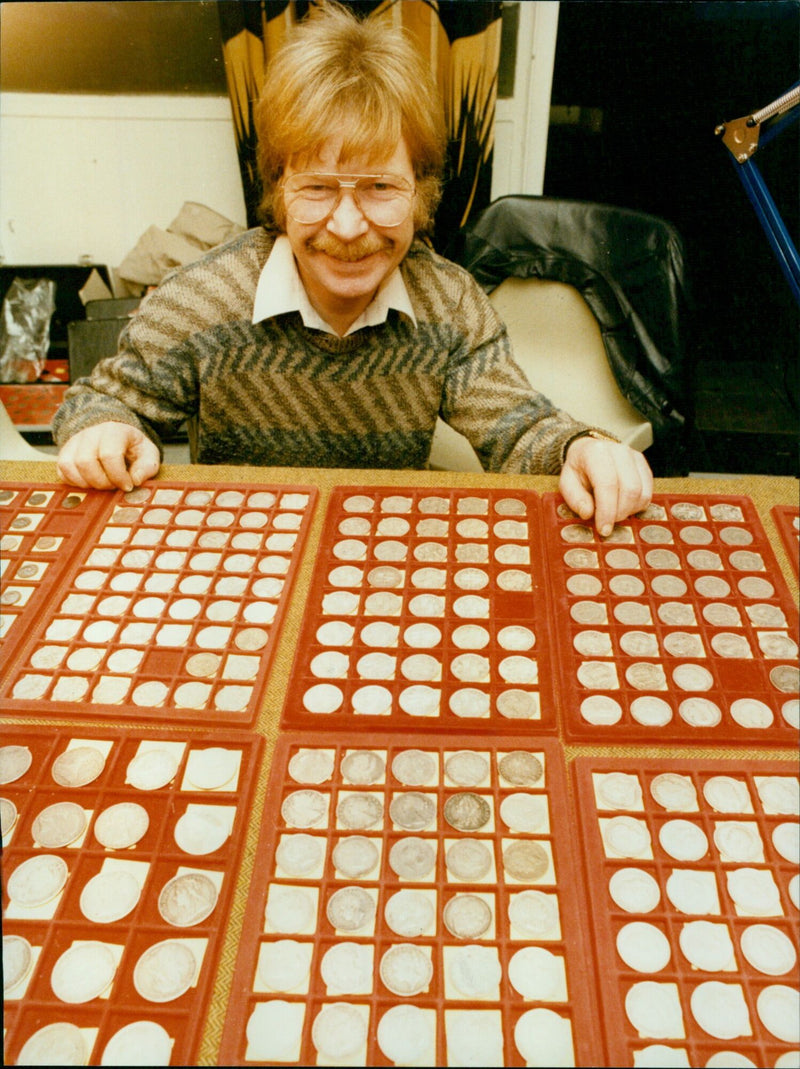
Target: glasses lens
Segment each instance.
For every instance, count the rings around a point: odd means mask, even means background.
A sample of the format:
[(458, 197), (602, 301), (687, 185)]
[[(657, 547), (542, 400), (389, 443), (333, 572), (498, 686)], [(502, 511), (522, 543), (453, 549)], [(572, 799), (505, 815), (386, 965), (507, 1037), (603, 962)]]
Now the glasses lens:
[(314, 224), (324, 221), (336, 208), (342, 188), (352, 189), (357, 205), (367, 220), (378, 226), (389, 227), (400, 225), (409, 214), (414, 193), (414, 187), (400, 176), (385, 175), (375, 176), (344, 176), (304, 173), (291, 176), (284, 184), (287, 211), (294, 220), (302, 224)]

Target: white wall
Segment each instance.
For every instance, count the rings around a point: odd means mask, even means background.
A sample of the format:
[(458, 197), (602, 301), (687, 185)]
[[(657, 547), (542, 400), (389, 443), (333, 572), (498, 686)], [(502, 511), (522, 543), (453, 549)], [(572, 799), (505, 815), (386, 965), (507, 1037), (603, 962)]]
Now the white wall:
[(495, 137), (491, 194), (492, 200), (507, 194), (541, 194), (543, 190), (551, 93), (559, 8), (558, 0), (523, 0), (520, 5), (514, 93), (512, 98), (497, 100), (495, 122)]
[(200, 202), (243, 226), (246, 218), (228, 97), (208, 96), (110, 96), (6, 93), (0, 96), (0, 256), (6, 264), (71, 264), (86, 259), (115, 268), (150, 225), (167, 228), (186, 200)]

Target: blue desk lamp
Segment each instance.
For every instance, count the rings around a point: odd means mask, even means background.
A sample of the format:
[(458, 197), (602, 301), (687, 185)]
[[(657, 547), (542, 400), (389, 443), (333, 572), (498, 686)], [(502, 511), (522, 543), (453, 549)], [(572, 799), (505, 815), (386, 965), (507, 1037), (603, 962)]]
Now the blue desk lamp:
[(776, 205), (753, 158), (758, 149), (766, 145), (791, 123), (800, 118), (800, 81), (770, 104), (752, 114), (717, 126), (715, 132), (730, 151), (735, 168), (796, 300), (800, 305), (800, 258)]

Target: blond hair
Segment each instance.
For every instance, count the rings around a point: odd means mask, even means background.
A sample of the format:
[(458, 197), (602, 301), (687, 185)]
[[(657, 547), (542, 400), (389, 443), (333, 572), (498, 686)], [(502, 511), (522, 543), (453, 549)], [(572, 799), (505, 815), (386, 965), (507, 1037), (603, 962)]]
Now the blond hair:
[(257, 159), (263, 190), (260, 211), (263, 219), (283, 229), (286, 217), (281, 195), (276, 195), (278, 182), (289, 159), (311, 159), (332, 135), (342, 136), (341, 161), (358, 157), (378, 160), (392, 155), (400, 139), (404, 137), (414, 169), (417, 187), (414, 220), (417, 231), (430, 230), (440, 195), (446, 138), (441, 101), (432, 74), (403, 30), (395, 29), (376, 19), (360, 19), (337, 3), (326, 3), (296, 27), (272, 60), (254, 114), (258, 145)]

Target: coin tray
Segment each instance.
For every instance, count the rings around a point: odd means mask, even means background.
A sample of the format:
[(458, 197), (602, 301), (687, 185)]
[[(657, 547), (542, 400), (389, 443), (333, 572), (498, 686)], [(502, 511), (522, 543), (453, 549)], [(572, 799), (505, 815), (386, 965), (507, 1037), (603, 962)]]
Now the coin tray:
[(656, 495), (646, 511), (619, 524), (610, 537), (602, 541), (567, 508), (555, 493), (542, 498), (553, 601), (554, 642), (560, 662), (559, 689), (566, 738), (578, 741), (687, 741), (795, 746), (798, 725), (797, 610), (751, 500), (745, 497)]
[(556, 731), (547, 625), (547, 592), (538, 495), (524, 491), (336, 487), (331, 496), (293, 671), (294, 685), (283, 713), (283, 727), (409, 729), (417, 718), (428, 730), (516, 730), (520, 721), (540, 732)]
[(573, 764), (598, 978), (609, 1065), (736, 1065), (777, 1066), (795, 1064), (800, 1040), (800, 987), (798, 983), (798, 805), (800, 794), (796, 763), (766, 760), (730, 761), (675, 759), (577, 757)]
[(40, 486), (0, 484), (0, 620), (0, 648), (6, 661), (25, 637), (46, 604), (47, 598), (64, 570), (80, 551), (81, 545), (103, 502), (103, 495), (54, 485)]
[(800, 510), (797, 506), (775, 505), (771, 510), (772, 517), (777, 527), (796, 575), (800, 574)]
[[(300, 732), (280, 735), (273, 760), (263, 830), (253, 867), (260, 877), (252, 883), (219, 1058), (221, 1064), (328, 1064), (337, 1051), (317, 1051), (311, 1034), (320, 1013), (339, 1003), (334, 1013), (359, 1014), (355, 1029), (344, 1029), (349, 1042), (365, 1026), (358, 1049), (341, 1050), (341, 1065), (392, 1065), (380, 1042), (385, 1014), (412, 1005), (432, 1031), (408, 1037), (422, 1045), (415, 1058), (401, 1064), (526, 1064), (514, 1036), (539, 1021), (536, 1042), (546, 1058), (546, 1026), (553, 1028), (552, 1058), (577, 1057), (575, 1064), (598, 1064), (601, 1048), (585, 947), (573, 824), (569, 816), (563, 758), (555, 739), (458, 735), (441, 740), (371, 733), (367, 736)], [(416, 986), (404, 987), (408, 973), (387, 968), (391, 989), (381, 979), (385, 953), (399, 945), (411, 968), (433, 968)], [(383, 913), (401, 890), (424, 915), (407, 912), (390, 927)], [(504, 857), (510, 847), (537, 858), (531, 868), (517, 868), (519, 880), (508, 874)], [(456, 772), (449, 759), (464, 750), (481, 755), (476, 774)], [(540, 928), (513, 927), (508, 913), (511, 902), (518, 921), (526, 904), (534, 907)], [(536, 771), (520, 776), (500, 761), (520, 750)], [(351, 865), (338, 853), (360, 844), (367, 840), (368, 861)], [(507, 825), (508, 805), (520, 805), (529, 816), (513, 818), (525, 831)], [(419, 795), (425, 795), (435, 812), (427, 825), (420, 816)], [(491, 960), (488, 974), (472, 971), (472, 955)], [(400, 863), (392, 849), (413, 848), (410, 862)], [(348, 897), (366, 902), (365, 914), (349, 909)], [(447, 852), (455, 846), (468, 853), (459, 865)], [(471, 1035), (468, 1063), (457, 1040)], [(368, 773), (365, 750), (382, 758)], [(470, 915), (458, 920), (460, 909), (476, 909), (479, 923)], [(436, 856), (417, 866), (418, 850)], [(525, 995), (511, 984), (513, 974)]]
[[(0, 698), (7, 711), (45, 715), (57, 704), (67, 703), (71, 717), (108, 717), (111, 706), (120, 716), (137, 719), (176, 719), (247, 727), (254, 722), (318, 491), (311, 487), (209, 486), (160, 482), (128, 493), (5, 486), (2, 520), (11, 551), (1, 596), (23, 605), (9, 630)], [(58, 538), (57, 547), (37, 552), (44, 536)], [(26, 570), (36, 566), (36, 575), (28, 579)]]
[[(5, 726), (0, 753), (0, 795), (3, 799), (3, 918), (4, 958), (8, 966), (6, 940), (22, 937), (32, 947), (33, 967), (11, 988), (4, 989), (5, 1064), (16, 1064), (23, 1046), (41, 1027), (67, 1020), (80, 1027), (87, 1049), (85, 1064), (98, 1064), (107, 1042), (124, 1025), (141, 1019), (156, 1022), (165, 1028), (172, 1042), (171, 1065), (195, 1065), (194, 1057), (208, 1009), (216, 964), (235, 886), (263, 739), (242, 731), (188, 734), (184, 732), (67, 729)], [(77, 987), (61, 955), (75, 946), (102, 943), (116, 960), (112, 984), (97, 997), (62, 999), (65, 968), (70, 996)], [(153, 974), (135, 987), (134, 970), (145, 951), (169, 939), (187, 945), (199, 964), (188, 990), (160, 988)], [(211, 880), (219, 893), (213, 910), (195, 924), (182, 907), (195, 904), (191, 888), (165, 908), (169, 922), (158, 909), (164, 886), (177, 874), (199, 873), (206, 893)], [(139, 884), (140, 892), (125, 915), (109, 921), (107, 910), (125, 898), (119, 891), (103, 892), (91, 906), (86, 884), (101, 872), (112, 880), (125, 873)], [(144, 809), (150, 821), (142, 835), (123, 820), (121, 838), (107, 828), (101, 833), (106, 847), (96, 837), (99, 819), (112, 806), (127, 803)], [(83, 810), (89, 825), (71, 845), (49, 845), (68, 837), (63, 816), (47, 819), (39, 814), (58, 803), (72, 803), (72, 813)], [(42, 904), (35, 904), (45, 893), (30, 872), (32, 862), (67, 870), (66, 882)], [(188, 812), (208, 815), (209, 823), (183, 817)], [(16, 821), (8, 829), (10, 804), (17, 810)], [(139, 835), (137, 841), (126, 847), (115, 845)], [(50, 980), (60, 959), (56, 977), (56, 994)], [(78, 986), (86, 976), (85, 969), (78, 974)], [(14, 877), (26, 863), (25, 876)]]

